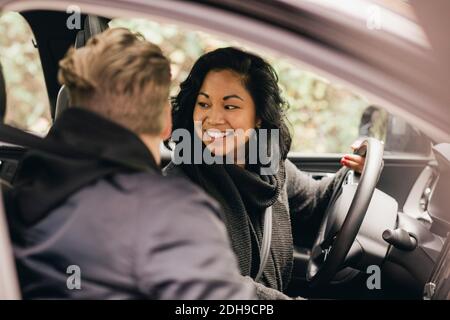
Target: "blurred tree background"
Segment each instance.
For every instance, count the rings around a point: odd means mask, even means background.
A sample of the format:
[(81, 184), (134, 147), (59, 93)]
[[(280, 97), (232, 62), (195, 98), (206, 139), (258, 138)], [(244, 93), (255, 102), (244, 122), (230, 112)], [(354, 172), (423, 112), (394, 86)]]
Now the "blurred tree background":
[[(369, 105), (368, 101), (346, 89), (301, 68), (287, 60), (248, 46), (200, 31), (191, 31), (182, 26), (163, 24), (142, 19), (115, 19), (110, 22), (110, 27), (125, 27), (141, 34), (147, 39), (159, 45), (171, 60), (173, 81), (171, 94), (175, 95), (178, 91), (179, 83), (184, 80), (196, 59), (204, 53), (225, 46), (236, 46), (257, 53), (265, 58), (273, 65), (279, 77), (279, 82), (284, 97), (290, 106), (287, 113), (293, 135), (293, 145), (291, 151), (307, 153), (333, 153), (350, 152), (349, 146), (358, 136), (358, 128), (364, 109)], [(45, 134), (51, 124), (48, 99), (37, 49), (33, 46), (33, 35), (25, 20), (18, 13), (5, 13), (0, 16), (0, 60), (3, 66), (7, 85), (8, 105), (6, 122), (20, 128), (41, 134)]]
[(50, 113), (49, 102), (38, 52), (34, 45), (32, 31), (22, 16), (17, 13), (11, 12), (0, 14), (0, 62), (2, 65), (6, 84), (7, 96), (7, 111), (4, 121), (9, 124), (18, 128), (42, 135), (46, 133), (50, 125)]

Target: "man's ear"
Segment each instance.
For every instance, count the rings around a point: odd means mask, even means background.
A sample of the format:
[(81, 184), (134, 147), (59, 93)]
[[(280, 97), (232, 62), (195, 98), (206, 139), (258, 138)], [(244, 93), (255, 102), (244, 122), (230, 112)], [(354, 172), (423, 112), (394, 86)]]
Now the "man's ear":
[(160, 137), (163, 141), (169, 139), (171, 135), (172, 131), (172, 118), (171, 107), (169, 103), (168, 102), (164, 108), (163, 120), (163, 129), (160, 134)]
[(261, 128), (262, 122), (262, 120), (258, 118), (256, 122), (256, 128)]

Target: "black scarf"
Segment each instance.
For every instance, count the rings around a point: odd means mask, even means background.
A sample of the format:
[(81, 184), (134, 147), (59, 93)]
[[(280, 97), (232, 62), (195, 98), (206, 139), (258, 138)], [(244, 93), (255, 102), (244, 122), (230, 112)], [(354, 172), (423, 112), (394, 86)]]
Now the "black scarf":
[(18, 170), (12, 189), (5, 192), (5, 201), (8, 207), (7, 211), (14, 213), (15, 218), (19, 218), (24, 225), (32, 225), (40, 221), (72, 194), (83, 187), (99, 179), (117, 173), (123, 173), (145, 171), (161, 172), (152, 155), (146, 146), (135, 134), (123, 127), (85, 109), (72, 107), (63, 112), (55, 123), (43, 142), (55, 149), (54, 153), (37, 150), (30, 150), (25, 153)]
[(263, 223), (262, 214), (267, 207), (272, 206), (273, 210), (273, 222), (271, 254), (262, 277), (260, 281), (268, 287), (282, 291), (285, 290), (290, 280), (292, 270), (293, 248), (291, 225), (289, 212), (285, 202), (280, 199), (285, 179), (284, 164), (280, 165), (277, 175), (259, 175), (258, 167), (253, 167), (248, 170), (231, 164), (204, 164), (188, 165), (184, 164), (180, 167), (188, 177), (199, 185), (222, 205), (225, 222), (234, 252), (237, 256), (242, 275), (255, 277), (259, 269), (260, 257), (260, 248), (263, 232)]

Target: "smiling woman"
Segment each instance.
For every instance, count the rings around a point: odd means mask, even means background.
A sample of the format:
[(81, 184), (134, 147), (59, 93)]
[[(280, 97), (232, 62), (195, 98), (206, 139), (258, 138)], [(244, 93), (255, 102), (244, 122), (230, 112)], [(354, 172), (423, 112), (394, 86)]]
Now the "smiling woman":
[[(209, 72), (206, 76), (196, 101), (193, 114), (193, 120), (197, 123), (196, 132), (214, 155), (223, 155), (227, 154), (234, 149), (237, 156), (237, 149), (242, 147), (250, 137), (244, 133), (261, 124), (261, 119), (257, 118), (255, 106), (252, 98), (248, 91), (243, 87), (243, 79), (238, 73), (227, 70)], [(238, 137), (236, 129), (243, 129), (238, 132), (245, 135), (242, 137)], [(239, 163), (243, 163), (244, 159), (239, 159)]]
[[(185, 128), (192, 132), (195, 130), (196, 134), (201, 138), (211, 152), (216, 155), (225, 155), (234, 149), (235, 157), (239, 154), (238, 149), (242, 149), (249, 140), (251, 129), (277, 130), (279, 138), (279, 153), (281, 158), (285, 159), (291, 145), (291, 136), (286, 123), (285, 114), (286, 105), (281, 95), (275, 70), (263, 59), (251, 53), (231, 47), (226, 47), (212, 51), (202, 56), (194, 65), (188, 77), (180, 86), (180, 92), (173, 100), (173, 129)], [(239, 159), (240, 164), (244, 163), (245, 159)], [(225, 135), (226, 131), (235, 135)]]
[[(172, 162), (165, 169), (166, 175), (178, 175), (186, 177), (201, 187), (220, 203), (224, 216), (224, 221), (231, 240), (231, 245), (238, 259), (241, 274), (251, 280), (258, 293), (258, 297), (265, 299), (283, 298), (291, 278), (292, 267), (293, 241), (291, 222), (296, 216), (305, 216), (322, 210), (334, 188), (345, 170), (340, 170), (336, 175), (336, 179), (327, 179), (318, 184), (295, 167), (287, 158), (291, 143), (291, 136), (286, 124), (285, 103), (281, 96), (277, 74), (270, 64), (258, 55), (231, 47), (214, 50), (201, 56), (194, 65), (186, 80), (181, 83), (178, 95), (172, 99), (173, 131), (185, 129), (193, 135), (192, 146), (200, 137), (204, 151), (208, 150), (218, 158), (226, 156), (228, 160), (211, 164), (205, 161), (198, 164), (190, 162), (178, 164)], [(269, 151), (270, 159), (269, 169), (261, 159), (260, 148)], [(268, 130), (271, 137), (262, 144), (260, 139)], [(252, 148), (251, 140), (258, 140), (258, 148)], [(249, 150), (248, 154), (242, 151), (243, 157), (238, 157), (239, 150)], [(304, 211), (304, 203), (315, 203)], [(185, 141), (173, 139), (177, 146)], [(362, 168), (365, 159), (358, 156)], [(251, 139), (247, 132), (253, 132), (255, 139)], [(228, 162), (231, 153), (235, 161)], [(278, 133), (273, 139), (272, 131)], [(296, 203), (300, 197), (302, 204)], [(251, 158), (258, 160), (253, 164)]]

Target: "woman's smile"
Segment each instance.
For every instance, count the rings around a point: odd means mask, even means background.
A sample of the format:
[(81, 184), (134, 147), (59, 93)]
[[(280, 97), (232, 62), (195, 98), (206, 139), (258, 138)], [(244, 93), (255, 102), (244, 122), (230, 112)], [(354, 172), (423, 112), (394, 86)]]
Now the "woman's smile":
[(233, 129), (220, 130), (216, 129), (208, 129), (203, 131), (204, 135), (203, 136), (203, 140), (211, 141), (222, 140), (227, 137), (235, 134)]

